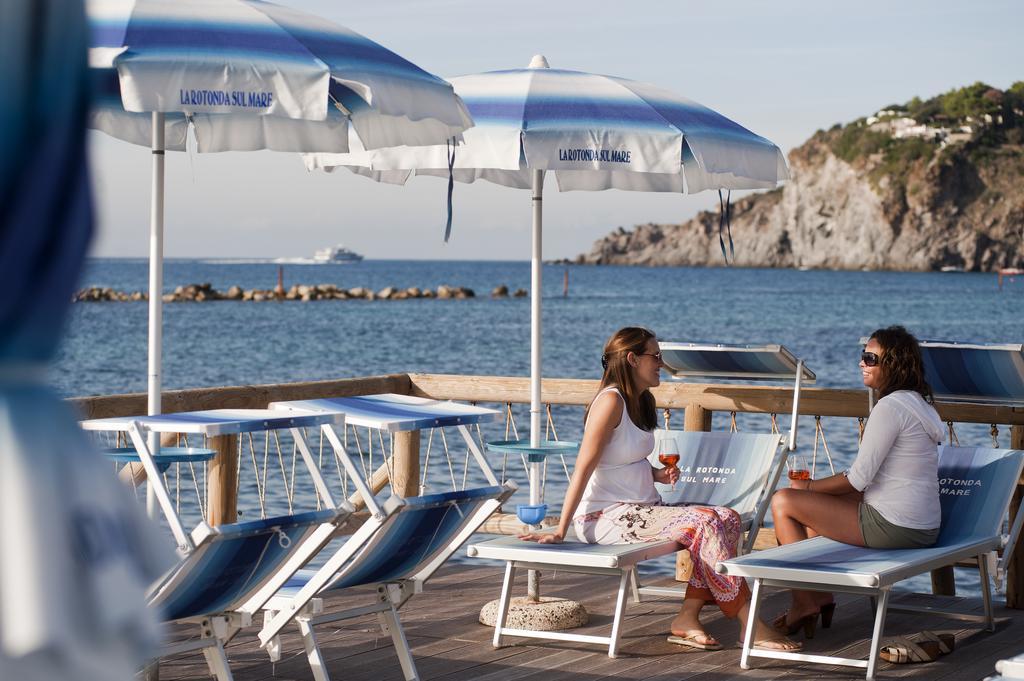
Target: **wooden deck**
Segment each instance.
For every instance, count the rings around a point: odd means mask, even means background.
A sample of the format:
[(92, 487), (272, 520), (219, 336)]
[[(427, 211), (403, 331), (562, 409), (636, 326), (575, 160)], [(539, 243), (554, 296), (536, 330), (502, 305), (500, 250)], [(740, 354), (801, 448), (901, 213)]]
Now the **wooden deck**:
[[(724, 681), (730, 679), (864, 679), (864, 670), (752, 659), (753, 669), (744, 672), (739, 666), (740, 651), (732, 646), (738, 635), (738, 626), (710, 607), (704, 612), (709, 631), (728, 647), (718, 652), (685, 652), (665, 641), (670, 620), (678, 610), (678, 601), (658, 598), (628, 604), (620, 658), (612, 659), (594, 645), (517, 639), (508, 647), (496, 650), (490, 644), (493, 630), (476, 622), (481, 605), (497, 597), (501, 579), (500, 568), (456, 565), (443, 568), (420, 595), (413, 597), (400, 612), (419, 672), (424, 680), (535, 681), (577, 681), (597, 679)], [(879, 678), (920, 678), (953, 681), (982, 679), (993, 673), (996, 660), (1019, 654), (1024, 646), (1024, 611), (1005, 609), (997, 597), (997, 631), (989, 634), (978, 624), (916, 614), (890, 613), (885, 636), (909, 635), (922, 630), (956, 633), (956, 651), (931, 664), (901, 665), (880, 664)], [(329, 672), (336, 681), (402, 681), (402, 675), (388, 635), (382, 634), (371, 615), (317, 628)], [(283, 659), (274, 666), (256, 644), (255, 630), (245, 630), (227, 647), (231, 665), (237, 681), (312, 680), (296, 627), (290, 625), (283, 639)], [(871, 624), (870, 612), (865, 598), (840, 597), (833, 626), (805, 643), (806, 652), (861, 657), (867, 656)], [(583, 601), (591, 615), (591, 624), (579, 631), (606, 634), (610, 621), (615, 585), (611, 578), (566, 573), (544, 574), (543, 592)], [(162, 681), (210, 678), (201, 653), (164, 659), (159, 670)], [(326, 611), (373, 601), (375, 591), (364, 589), (330, 597), (325, 604)], [(764, 611), (770, 614), (783, 610), (787, 599), (784, 593), (769, 594)], [(980, 600), (943, 598), (944, 603), (980, 612)], [(172, 634), (182, 639), (197, 635), (198, 627), (177, 627)], [(898, 604), (920, 598), (909, 594), (895, 599)]]

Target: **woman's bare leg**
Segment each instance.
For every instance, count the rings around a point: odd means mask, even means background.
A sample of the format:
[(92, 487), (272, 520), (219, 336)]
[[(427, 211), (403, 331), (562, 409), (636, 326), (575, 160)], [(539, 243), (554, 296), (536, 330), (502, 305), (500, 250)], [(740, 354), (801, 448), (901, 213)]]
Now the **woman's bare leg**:
[[(783, 636), (760, 618), (756, 621), (753, 639), (754, 643), (760, 647), (783, 651), (794, 651), (802, 648), (799, 644)], [(749, 601), (738, 610), (737, 617), (740, 623), (740, 641), (744, 638), (746, 625), (749, 614)]]
[[(795, 489), (782, 489), (775, 493), (772, 500), (772, 510), (777, 540), (783, 545), (797, 542), (812, 536), (822, 536), (853, 545), (865, 546), (859, 523), (859, 505), (863, 496), (858, 492), (845, 495), (830, 495)], [(787, 624), (793, 624), (802, 617), (818, 612), (822, 605), (832, 602), (831, 593), (797, 590), (792, 590), (792, 605), (786, 617)]]
[(715, 638), (708, 634), (698, 618), (705, 602), (702, 598), (684, 598), (683, 604), (679, 614), (673, 620), (670, 627), (672, 634), (685, 637), (695, 637), (697, 643), (713, 645), (718, 642)]

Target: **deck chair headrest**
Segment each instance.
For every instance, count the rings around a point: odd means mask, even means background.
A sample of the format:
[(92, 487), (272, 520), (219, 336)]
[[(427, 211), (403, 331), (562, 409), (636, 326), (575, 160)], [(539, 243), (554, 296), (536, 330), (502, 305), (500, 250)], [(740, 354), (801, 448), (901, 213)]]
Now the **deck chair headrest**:
[(960, 542), (973, 538), (991, 537), (1000, 534), (1003, 520), (1024, 465), (1024, 451), (1018, 450), (944, 446), (939, 448), (939, 477), (942, 518), (941, 530), (937, 546)]
[(663, 441), (670, 438), (675, 439), (680, 457), (680, 479), (674, 490), (668, 485), (656, 485), (665, 503), (728, 506), (743, 516), (754, 511), (776, 456), (781, 438), (778, 434), (681, 431), (657, 429), (655, 433), (655, 448), (649, 459), (654, 466), (660, 467), (658, 456)]

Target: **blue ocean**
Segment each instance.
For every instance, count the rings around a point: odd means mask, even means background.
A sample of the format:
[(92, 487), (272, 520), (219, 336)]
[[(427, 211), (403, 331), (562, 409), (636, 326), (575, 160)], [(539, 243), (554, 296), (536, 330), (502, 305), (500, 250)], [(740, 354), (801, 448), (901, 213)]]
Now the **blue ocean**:
[[(899, 322), (921, 338), (1019, 343), (1024, 337), (1024, 281), (1008, 283), (999, 291), (995, 274), (807, 271), (763, 269), (545, 266), (543, 272), (543, 373), (548, 377), (599, 379), (602, 343), (620, 326), (641, 325), (653, 329), (662, 340), (743, 343), (782, 343), (817, 373), (817, 387), (859, 388), (859, 339), (879, 327)], [(164, 305), (164, 388), (171, 389), (319, 380), (404, 372), (525, 376), (529, 374), (530, 308), (529, 298), (492, 299), (489, 292), (498, 285), (529, 290), (529, 262), (487, 261), (368, 261), (342, 265), (284, 265), (284, 284), (332, 284), (346, 288), (463, 286), (477, 292), (473, 299), (362, 300), (172, 303)], [(74, 303), (52, 380), (67, 397), (146, 391), (147, 303)], [(269, 261), (169, 260), (165, 266), (165, 291), (193, 283), (209, 283), (222, 292), (233, 286), (269, 289), (277, 285), (278, 265)], [(107, 286), (126, 291), (146, 290), (149, 264), (143, 259), (99, 259), (88, 262), (81, 286)], [(822, 420), (836, 468), (846, 467), (856, 453), (856, 422), (848, 418)], [(583, 415), (578, 408), (555, 409), (556, 428), (561, 439), (579, 439)], [(566, 479), (560, 464), (549, 467), (547, 499), (558, 504)], [(990, 444), (988, 426), (958, 427), (961, 443)], [(804, 417), (799, 433), (801, 450), (810, 456), (814, 439), (813, 419)], [(767, 415), (740, 418), (741, 430), (767, 430)], [(267, 503), (286, 511), (283, 492), (270, 486)], [(526, 488), (522, 467), (509, 465), (508, 474)], [(516, 411), (521, 434), (527, 431), (526, 408)], [(716, 415), (715, 429), (728, 427), (728, 415)], [(498, 428), (484, 437), (504, 435)]]

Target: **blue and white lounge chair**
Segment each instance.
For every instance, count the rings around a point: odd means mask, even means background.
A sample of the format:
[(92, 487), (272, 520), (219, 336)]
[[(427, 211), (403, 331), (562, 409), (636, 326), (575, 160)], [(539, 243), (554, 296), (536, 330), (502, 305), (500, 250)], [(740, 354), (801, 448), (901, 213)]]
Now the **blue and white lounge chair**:
[[(85, 421), (80, 425), (87, 430), (127, 432), (147, 473), (148, 482), (178, 543), (181, 561), (150, 588), (149, 603), (160, 610), (165, 621), (200, 625), (201, 638), (166, 645), (161, 656), (202, 650), (213, 676), (222, 681), (233, 679), (223, 647), (242, 627), (250, 625), (252, 616), (302, 567), (318, 554), (352, 512), (350, 504), (335, 505), (303, 438), (300, 428), (328, 423), (344, 424), (343, 415), (306, 416), (259, 410), (214, 410), (158, 416), (120, 417)], [(160, 475), (159, 463), (148, 446), (149, 432), (180, 432), (208, 436), (277, 429), (290, 429), (327, 510), (210, 527), (204, 521), (186, 535)]]
[[(455, 426), (463, 436), (490, 484), (482, 487), (401, 499), (395, 495), (383, 504), (377, 504), (332, 428), (324, 427), (324, 432), (365, 498), (371, 517), (319, 570), (300, 570), (264, 607), (269, 611), (259, 636), (262, 644), (275, 660), (281, 655), (276, 636), (293, 619), (297, 620), (315, 681), (330, 681), (315, 633), (315, 626), (376, 612), (382, 629), (391, 635), (405, 679), (411, 681), (419, 678), (397, 611), (410, 597), (419, 592), (436, 571), (517, 489), (513, 482), (500, 485), (466, 426), (500, 419), (501, 412), (473, 406), (400, 395), (369, 396), (271, 404), (274, 409), (303, 413), (344, 413), (348, 423), (393, 432), (431, 427)], [(338, 612), (323, 612), (322, 596), (339, 589), (376, 584), (378, 595), (373, 604)]]
[[(628, 593), (638, 602), (643, 594), (683, 596), (684, 588), (640, 586), (637, 571), (639, 563), (680, 551), (678, 543), (670, 540), (640, 544), (595, 545), (568, 538), (560, 544), (538, 544), (525, 542), (515, 537), (504, 537), (470, 545), (469, 556), (506, 561), (506, 570), (498, 607), (493, 643), (497, 649), (505, 636), (571, 641), (607, 645), (609, 657), (616, 657)], [(674, 491), (668, 485), (657, 486), (665, 502), (730, 506), (739, 512), (749, 535), (745, 547), (752, 547), (786, 459), (786, 450), (780, 450), (780, 434), (721, 433), (656, 430), (656, 447), (649, 457), (657, 465), (658, 444), (669, 436), (676, 439), (680, 453), (683, 478)], [(505, 626), (515, 577), (519, 569), (564, 571), (615, 576), (619, 581), (610, 635), (601, 636), (511, 628)], [(667, 370), (674, 378), (694, 377), (794, 381), (793, 433), (795, 430), (801, 384), (814, 381), (816, 375), (782, 345), (719, 345), (661, 342), (660, 347)], [(795, 436), (790, 436), (790, 447), (795, 446)]]
[[(942, 513), (942, 528), (936, 545), (925, 549), (883, 550), (857, 547), (819, 537), (723, 561), (717, 568), (720, 573), (753, 578), (752, 603), (740, 666), (747, 670), (750, 656), (866, 668), (866, 679), (873, 679), (887, 610), (916, 610), (910, 606), (889, 607), (891, 587), (902, 580), (968, 558), (977, 558), (984, 604), (984, 616), (978, 616), (927, 609), (931, 614), (943, 614), (957, 619), (982, 620), (990, 631), (994, 629), (988, 569), (985, 554), (1001, 547), (1011, 553), (1018, 537), (1024, 514), (1017, 514), (1008, 539), (1002, 536), (1001, 527), (1024, 464), (1024, 451), (983, 448), (941, 447), (939, 463)], [(765, 586), (863, 594), (874, 598), (876, 609), (870, 652), (867, 660), (752, 649), (752, 624), (757, 616), (763, 591)]]

